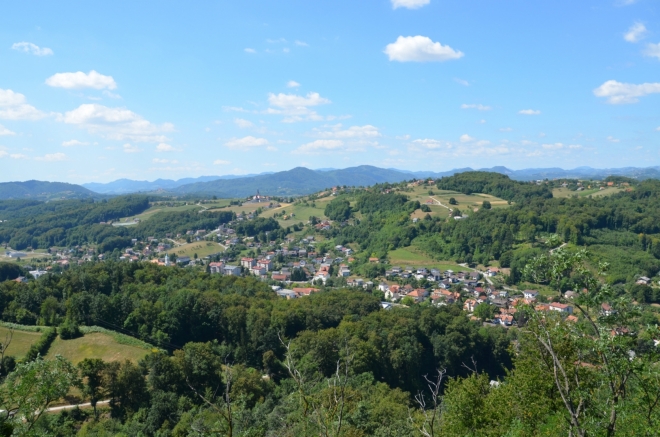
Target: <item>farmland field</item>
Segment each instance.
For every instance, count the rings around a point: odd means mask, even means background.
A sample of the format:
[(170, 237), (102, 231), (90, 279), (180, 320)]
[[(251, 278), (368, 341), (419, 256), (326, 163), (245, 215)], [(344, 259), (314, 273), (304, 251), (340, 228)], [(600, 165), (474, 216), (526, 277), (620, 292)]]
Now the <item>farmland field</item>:
[(177, 257), (188, 256), (192, 259), (195, 253), (197, 253), (199, 259), (209, 255), (224, 251), (224, 247), (217, 243), (208, 241), (199, 241), (178, 246), (173, 248), (168, 251), (169, 254), (176, 254)]
[(120, 344), (108, 334), (100, 333), (89, 333), (82, 337), (70, 340), (63, 340), (58, 337), (53, 343), (46, 357), (48, 359), (52, 359), (57, 355), (61, 355), (76, 364), (86, 358), (99, 358), (105, 361), (125, 361), (127, 359), (136, 363), (150, 351), (143, 348), (135, 346)]
[(442, 271), (449, 270), (459, 271), (462, 270), (468, 270), (451, 261), (437, 261), (426, 255), (421, 251), (413, 246), (402, 248), (389, 252), (388, 256), (391, 265), (394, 265), (402, 267), (409, 266), (417, 267), (436, 268)]
[(585, 197), (589, 196), (596, 197), (602, 197), (612, 195), (624, 191), (624, 189), (616, 187), (608, 187), (600, 191), (600, 188), (592, 189), (586, 189), (583, 191), (572, 191), (567, 188), (557, 188), (553, 189), (553, 197), (560, 198), (565, 198), (572, 197), (576, 195), (580, 197)]
[[(21, 358), (25, 355), (32, 344), (38, 341), (42, 334), (41, 332), (30, 332), (15, 330), (13, 333), (13, 337), (5, 355), (13, 356), (17, 358)], [(0, 326), (0, 342), (4, 343), (6, 336), (9, 332), (7, 328)]]

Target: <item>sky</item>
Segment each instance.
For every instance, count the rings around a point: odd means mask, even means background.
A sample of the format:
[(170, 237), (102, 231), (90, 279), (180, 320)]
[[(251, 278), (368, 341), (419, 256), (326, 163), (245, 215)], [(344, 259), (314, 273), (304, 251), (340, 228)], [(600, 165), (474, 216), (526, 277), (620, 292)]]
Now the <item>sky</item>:
[(106, 182), (122, 178), (145, 180), (282, 171), (301, 166), (312, 168), (344, 168), (362, 164), (409, 170), (445, 171), (453, 168), (505, 166), (514, 169), (548, 167), (643, 167), (660, 165), (660, 0), (362, 0), (70, 1), (26, 1), (4, 3), (0, 21), (0, 182), (35, 179), (77, 183)]

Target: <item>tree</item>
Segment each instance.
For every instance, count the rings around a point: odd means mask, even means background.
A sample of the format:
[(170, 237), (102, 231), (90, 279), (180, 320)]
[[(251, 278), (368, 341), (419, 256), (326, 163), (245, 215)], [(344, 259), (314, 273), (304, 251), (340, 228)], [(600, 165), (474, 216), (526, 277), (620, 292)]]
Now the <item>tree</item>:
[(482, 207), (485, 209), (490, 209), (492, 208), (491, 204), (488, 200), (484, 200), (482, 203)]
[(477, 305), (474, 310), (473, 314), (477, 317), (482, 321), (491, 320), (494, 315), (494, 306), (484, 302)]
[(453, 197), (450, 197), (449, 202), (450, 205), (456, 205), (458, 204), (457, 200)]
[(18, 365), (15, 371), (8, 375), (5, 383), (0, 389), (0, 403), (5, 415), (5, 421), (13, 416), (14, 428), (23, 429), (23, 433), (27, 433), (31, 430), (35, 423), (54, 401), (64, 397), (72, 387), (80, 387), (80, 379), (77, 369), (68, 361), (58, 354), (53, 360), (44, 360), (40, 357), (33, 361)]
[(98, 418), (96, 406), (103, 392), (103, 373), (106, 367), (106, 365), (102, 359), (86, 358), (77, 365), (81, 373), (81, 377), (85, 379), (83, 390), (84, 395), (89, 399), (94, 412), (95, 417)]
[(350, 216), (352, 212), (351, 206), (349, 201), (343, 198), (339, 198), (333, 200), (327, 204), (325, 208), (324, 213), (330, 220), (339, 221), (343, 221), (347, 220)]
[(415, 302), (413, 298), (409, 296), (405, 296), (401, 301), (402, 306), (403, 305), (410, 306), (414, 305)]

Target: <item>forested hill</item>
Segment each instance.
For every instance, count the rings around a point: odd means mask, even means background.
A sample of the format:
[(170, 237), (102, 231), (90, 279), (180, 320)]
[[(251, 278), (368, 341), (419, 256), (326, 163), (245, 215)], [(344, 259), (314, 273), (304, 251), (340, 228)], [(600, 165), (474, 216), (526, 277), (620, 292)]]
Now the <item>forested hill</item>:
[(58, 182), (50, 182), (31, 180), (23, 182), (10, 182), (0, 183), (0, 200), (5, 199), (35, 199), (44, 200), (54, 198), (87, 198), (98, 197), (97, 194), (81, 186), (73, 184)]
[(218, 180), (185, 185), (173, 190), (177, 194), (200, 193), (216, 195), (220, 197), (244, 197), (254, 195), (258, 189), (262, 194), (284, 196), (309, 194), (323, 190), (330, 187), (341, 185), (356, 186), (368, 186), (385, 182), (397, 182), (412, 178), (411, 175), (392, 170), (388, 170), (370, 166), (361, 166), (341, 170), (315, 171), (302, 167), (298, 167), (291, 170), (265, 175), (227, 180)]
[(507, 176), (498, 173), (480, 172), (465, 172), (449, 177), (444, 177), (437, 182), (438, 188), (445, 190), (451, 190), (460, 192), (465, 194), (482, 193), (491, 195), (511, 201), (521, 201), (533, 198), (552, 198), (552, 192), (548, 185), (538, 185), (527, 182), (519, 182), (511, 179)]

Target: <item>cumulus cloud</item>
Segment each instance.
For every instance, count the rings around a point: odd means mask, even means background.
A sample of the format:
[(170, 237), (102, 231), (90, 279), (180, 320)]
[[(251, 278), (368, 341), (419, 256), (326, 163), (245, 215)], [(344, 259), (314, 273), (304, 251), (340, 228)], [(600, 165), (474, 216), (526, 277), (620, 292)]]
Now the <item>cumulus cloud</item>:
[(607, 141), (614, 143), (619, 143), (620, 141), (620, 140), (612, 136), (609, 136), (605, 139), (607, 139)]
[(55, 87), (69, 89), (76, 89), (91, 88), (99, 90), (105, 89), (112, 90), (118, 88), (112, 76), (106, 76), (93, 70), (88, 73), (85, 73), (81, 71), (75, 72), (58, 73), (50, 77), (46, 80), (46, 84), (52, 87)]
[(49, 48), (44, 47), (42, 48), (32, 43), (28, 42), (19, 42), (13, 44), (11, 48), (14, 50), (20, 51), (38, 56), (45, 56), (54, 55), (53, 51)]
[(246, 48), (243, 50), (247, 53), (254, 54), (256, 53), (256, 50), (252, 48)]
[(391, 0), (392, 5), (393, 9), (401, 8), (401, 7), (409, 9), (417, 9), (429, 4), (431, 0)]
[(644, 55), (650, 57), (654, 57), (660, 59), (660, 43), (655, 44), (651, 43), (649, 43), (644, 51)]
[(319, 130), (315, 130), (315, 134), (320, 137), (325, 138), (355, 139), (374, 138), (382, 136), (377, 128), (371, 125), (359, 126), (353, 126), (343, 130), (341, 123), (334, 126), (330, 126), (331, 130), (327, 130), (323, 131)]
[[(10, 158), (15, 159), (28, 159), (30, 158), (26, 155), (18, 153), (19, 154), (9, 154)], [(50, 155), (45, 155), (48, 156), (52, 156)]]
[(331, 103), (331, 100), (321, 97), (319, 93), (308, 93), (307, 96), (301, 96), (293, 94), (287, 94), (281, 93), (277, 94), (270, 93), (268, 99), (270, 105), (273, 106), (288, 109), (322, 105)]
[(268, 101), (271, 107), (265, 112), (269, 114), (281, 114), (287, 116), (281, 121), (289, 123), (304, 121), (320, 121), (328, 118), (320, 115), (309, 108), (312, 107), (332, 103), (329, 99), (321, 97), (319, 93), (310, 92), (306, 96), (302, 96), (294, 94), (287, 94), (281, 93), (277, 94), (271, 93), (268, 96)]
[(40, 161), (52, 162), (63, 161), (67, 159), (66, 155), (63, 153), (59, 152), (57, 153), (50, 154), (46, 154), (43, 156), (39, 156), (34, 158), (35, 160)]
[(254, 126), (254, 124), (248, 120), (243, 119), (239, 118), (235, 118), (237, 119), (234, 119), (234, 123), (240, 128), (249, 128)]
[(638, 22), (634, 23), (624, 35), (624, 40), (632, 43), (636, 43), (645, 37), (647, 33), (647, 30), (644, 24)]
[(488, 111), (492, 109), (492, 107), (480, 104), (462, 104), (460, 109), (476, 109), (480, 111)]
[(632, 84), (623, 83), (613, 80), (609, 80), (593, 91), (594, 95), (598, 97), (603, 97), (607, 98), (607, 102), (611, 104), (627, 104), (639, 102), (639, 98), (651, 94), (660, 93), (660, 83), (654, 83)]
[(525, 115), (540, 115), (542, 111), (538, 110), (529, 109), (519, 110), (518, 114)]
[(286, 83), (288, 84), (286, 86), (289, 88), (295, 88), (300, 87), (301, 84), (293, 80), (290, 81)]
[(461, 85), (465, 86), (469, 86), (471, 84), (466, 80), (458, 78), (454, 78), (454, 81)]
[(138, 142), (164, 142), (168, 140), (164, 133), (174, 131), (174, 126), (169, 123), (158, 125), (151, 123), (139, 115), (125, 108), (112, 108), (97, 104), (84, 104), (73, 110), (65, 113), (61, 119), (64, 123), (76, 125), (86, 129), (91, 133), (100, 134), (110, 139), (119, 141), (128, 140)]
[(0, 126), (0, 136), (11, 136), (15, 135), (15, 132), (12, 131), (5, 127), (1, 125)]
[(266, 146), (270, 143), (266, 138), (257, 138), (253, 136), (247, 136), (242, 138), (233, 138), (226, 142), (224, 145), (231, 149), (240, 150), (246, 151), (257, 147)]
[(231, 163), (230, 161), (222, 160), (218, 159), (213, 162), (214, 165), (229, 165)]
[(316, 140), (312, 142), (301, 145), (301, 146), (293, 151), (293, 153), (298, 154), (316, 154), (325, 152), (342, 150), (344, 147), (344, 141), (340, 140), (325, 140)]
[(490, 145), (490, 141), (486, 140), (478, 140), (475, 138), (467, 134), (462, 134), (459, 138), (460, 143), (472, 145), (471, 146), (485, 147), (484, 146)]
[(156, 148), (156, 152), (162, 153), (165, 152), (173, 152), (178, 150), (169, 144), (163, 143), (159, 143)]
[(297, 46), (304, 47), (308, 47), (309, 45), (309, 44), (303, 41), (297, 40), (295, 42), (296, 47)]
[(502, 132), (509, 132), (513, 131), (513, 129), (509, 127), (505, 127), (507, 128), (500, 128), (499, 130)]
[(123, 151), (126, 153), (137, 153), (142, 151), (142, 149), (139, 149), (139, 147), (135, 145), (131, 145), (130, 143), (127, 143), (123, 145)]
[(87, 142), (83, 142), (73, 139), (75, 140), (71, 140), (62, 142), (62, 146), (65, 147), (84, 146), (86, 146), (90, 144)]
[(46, 116), (46, 114), (36, 109), (34, 106), (27, 104), (25, 96), (23, 94), (17, 93), (9, 89), (5, 90), (0, 88), (0, 119), (19, 120), (35, 120), (40, 119)]
[(387, 45), (383, 52), (388, 55), (390, 61), (409, 62), (422, 62), (437, 61), (439, 62), (458, 59), (464, 56), (462, 52), (456, 51), (449, 46), (444, 46), (438, 42), (434, 42), (428, 37), (418, 35), (416, 36), (399, 36), (395, 42)]

